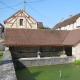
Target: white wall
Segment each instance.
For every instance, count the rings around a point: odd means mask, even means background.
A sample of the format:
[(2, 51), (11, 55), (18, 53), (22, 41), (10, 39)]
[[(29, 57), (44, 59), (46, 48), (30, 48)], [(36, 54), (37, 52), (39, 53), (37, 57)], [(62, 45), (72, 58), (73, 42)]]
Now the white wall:
[(76, 21), (76, 26), (80, 26), (80, 16)]
[(71, 30), (76, 29), (80, 29), (80, 27), (77, 26), (80, 26), (80, 16), (76, 21), (76, 22), (70, 24), (65, 26), (60, 27), (62, 28), (55, 29), (58, 30)]
[[(30, 22), (30, 19), (27, 23), (27, 21), (24, 17), (21, 17), (17, 18), (16, 22), (15, 20), (15, 18), (11, 23), (15, 23), (13, 25), (8, 23), (5, 24), (6, 28), (21, 28), (32, 29), (30, 28), (34, 29), (37, 29), (37, 24), (34, 20), (33, 22), (35, 23)], [(21, 18), (22, 20), (23, 18), (23, 25), (21, 27), (19, 23), (21, 22), (19, 22)], [(29, 22), (29, 23), (28, 24), (28, 22)], [(11, 25), (12, 25), (12, 26), (11, 27)], [(31, 26), (30, 27), (30, 25), (31, 25)], [(14, 22), (14, 21), (15, 21), (15, 22)]]
[[(22, 12), (24, 13), (18, 13), (14, 15), (16, 16), (13, 16), (7, 20), (6, 19), (5, 26), (7, 28), (20, 28), (33, 29), (37, 29), (37, 23), (32, 17), (27, 14), (28, 13)], [(23, 19), (23, 25), (20, 25), (20, 19)]]
[(72, 56), (76, 57), (77, 60), (80, 60), (80, 43), (76, 45), (77, 46), (72, 47)]

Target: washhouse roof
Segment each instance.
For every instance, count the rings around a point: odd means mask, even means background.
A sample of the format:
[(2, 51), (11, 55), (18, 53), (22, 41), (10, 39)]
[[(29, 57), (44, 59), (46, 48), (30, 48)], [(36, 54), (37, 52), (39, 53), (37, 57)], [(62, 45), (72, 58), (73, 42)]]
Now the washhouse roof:
[(48, 30), (44, 29), (46, 30), (38, 29), (13, 29), (7, 28), (5, 32), (5, 46), (9, 46), (7, 47), (12, 46), (26, 46), (24, 47), (31, 46), (73, 46), (79, 43), (80, 41), (80, 29), (68, 31), (69, 30)]

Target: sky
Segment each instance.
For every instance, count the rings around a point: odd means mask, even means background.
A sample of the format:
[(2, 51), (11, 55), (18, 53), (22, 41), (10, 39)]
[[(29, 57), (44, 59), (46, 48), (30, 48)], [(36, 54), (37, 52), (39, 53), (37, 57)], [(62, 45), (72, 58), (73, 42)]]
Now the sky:
[[(47, 27), (53, 28), (57, 23), (61, 22), (61, 19), (64, 18), (64, 20), (69, 18), (71, 14), (72, 16), (73, 14), (73, 16), (79, 13), (80, 13), (80, 0), (25, 0), (26, 2), (25, 7), (25, 11), (31, 16), (38, 22), (43, 22), (43, 24), (46, 28)], [(3, 20), (4, 21), (5, 20), (21, 9), (24, 9), (24, 0), (0, 0), (0, 23), (4, 24)]]

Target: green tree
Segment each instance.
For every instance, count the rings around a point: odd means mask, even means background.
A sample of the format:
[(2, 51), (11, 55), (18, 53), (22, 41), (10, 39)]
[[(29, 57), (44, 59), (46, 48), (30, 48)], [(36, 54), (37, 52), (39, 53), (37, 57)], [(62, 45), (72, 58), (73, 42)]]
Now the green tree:
[(41, 29), (51, 29), (51, 28), (43, 26), (41, 27), (39, 28)]

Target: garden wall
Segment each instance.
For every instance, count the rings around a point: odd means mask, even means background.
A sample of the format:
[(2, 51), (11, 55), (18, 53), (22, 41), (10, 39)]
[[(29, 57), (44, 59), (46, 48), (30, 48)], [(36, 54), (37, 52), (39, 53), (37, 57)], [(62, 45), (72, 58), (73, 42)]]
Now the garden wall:
[(0, 40), (0, 51), (4, 51), (5, 49), (4, 44), (4, 40)]

